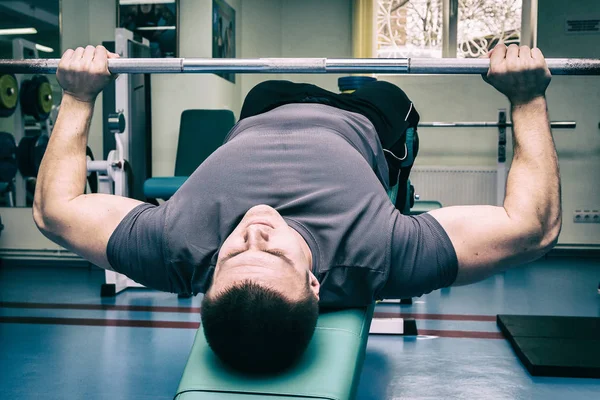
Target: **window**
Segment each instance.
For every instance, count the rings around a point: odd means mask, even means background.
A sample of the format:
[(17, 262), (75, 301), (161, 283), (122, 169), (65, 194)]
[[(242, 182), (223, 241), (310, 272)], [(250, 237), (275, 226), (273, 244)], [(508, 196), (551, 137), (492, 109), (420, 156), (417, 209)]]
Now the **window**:
[(521, 36), (521, 20), (522, 0), (459, 0), (458, 4), (457, 43), (457, 57), (477, 57), (487, 54), (500, 40), (506, 44), (514, 43), (519, 44)]
[(403, 57), (442, 57), (442, 0), (377, 0), (376, 26), (377, 32), (377, 58)]
[[(521, 39), (522, 13), (523, 0), (376, 0), (375, 7), (376, 29), (376, 56), (380, 58), (401, 57), (479, 57), (487, 53), (500, 41), (507, 43), (519, 43)], [(524, 0), (529, 4), (532, 0)]]

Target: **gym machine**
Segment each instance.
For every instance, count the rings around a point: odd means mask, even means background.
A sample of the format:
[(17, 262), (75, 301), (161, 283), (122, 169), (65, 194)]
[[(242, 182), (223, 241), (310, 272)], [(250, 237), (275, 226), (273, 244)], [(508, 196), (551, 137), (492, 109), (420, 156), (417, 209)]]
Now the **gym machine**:
[[(97, 174), (98, 184), (98, 192), (134, 198), (144, 201), (143, 186), (144, 181), (151, 176), (151, 159), (150, 76), (142, 74), (121, 75), (103, 91), (103, 152), (104, 160), (93, 160), (89, 157), (87, 163), (88, 175)], [(115, 41), (102, 43), (109, 49), (127, 58), (150, 57), (149, 41), (145, 39), (138, 40), (134, 33), (122, 28), (116, 28)], [(106, 297), (114, 296), (126, 288), (143, 286), (122, 274), (105, 270), (105, 282), (101, 287), (101, 296)]]

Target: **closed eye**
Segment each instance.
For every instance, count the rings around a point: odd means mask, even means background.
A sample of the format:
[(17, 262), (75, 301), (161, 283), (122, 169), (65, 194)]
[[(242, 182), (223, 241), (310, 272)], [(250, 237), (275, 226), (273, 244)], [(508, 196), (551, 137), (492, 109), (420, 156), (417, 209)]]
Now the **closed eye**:
[(282, 251), (278, 250), (265, 250), (265, 252), (269, 253), (282, 259), (292, 266), (293, 268), (294, 266), (294, 262), (285, 255)]
[[(264, 250), (264, 252), (278, 257), (282, 259), (292, 266), (294, 266), (294, 262), (290, 259), (280, 250)], [(228, 260), (244, 252), (246, 250), (241, 250), (239, 251), (234, 251), (227, 254), (221, 261), (221, 263), (225, 263)]]

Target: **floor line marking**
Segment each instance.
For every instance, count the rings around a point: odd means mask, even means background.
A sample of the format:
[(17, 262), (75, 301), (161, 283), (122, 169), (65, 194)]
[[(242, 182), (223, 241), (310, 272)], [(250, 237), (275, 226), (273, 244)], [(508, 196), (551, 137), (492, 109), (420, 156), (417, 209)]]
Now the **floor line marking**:
[[(92, 310), (113, 311), (165, 312), (166, 313), (200, 313), (200, 307), (164, 306), (134, 305), (94, 304), (56, 303), (39, 303), (17, 302), (0, 302), (0, 308), (40, 309)], [(411, 318), (421, 320), (469, 321), (480, 322), (496, 322), (496, 316), (492, 315), (446, 314), (417, 313), (397, 312), (383, 312), (375, 311), (374, 318)]]
[[(145, 320), (105, 319), (79, 318), (36, 317), (4, 317), (0, 316), (0, 323), (32, 324), (51, 325), (82, 326), (111, 327), (163, 328), (182, 329), (199, 329), (200, 322), (175, 321)], [(423, 335), (450, 338), (465, 338), (488, 339), (502, 339), (503, 335), (499, 332), (464, 331), (454, 330), (443, 330), (419, 329), (419, 335)]]

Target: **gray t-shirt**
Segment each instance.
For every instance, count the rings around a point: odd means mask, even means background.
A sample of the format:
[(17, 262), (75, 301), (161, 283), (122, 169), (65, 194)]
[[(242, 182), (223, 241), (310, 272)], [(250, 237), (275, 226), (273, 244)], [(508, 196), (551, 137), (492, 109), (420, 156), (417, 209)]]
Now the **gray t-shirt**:
[(160, 206), (140, 205), (130, 212), (119, 225), (109, 240), (106, 256), (113, 268), (146, 286), (165, 291), (184, 293), (205, 292), (210, 285), (220, 246), (252, 206), (264, 203), (275, 208), (290, 226), (306, 240), (313, 254), (313, 272), (321, 283), (320, 300), (322, 306), (345, 307), (366, 305), (377, 299), (413, 297), (452, 284), (456, 277), (458, 266), (456, 255), (449, 238), (436, 220), (427, 214), (414, 217), (401, 215), (387, 197), (388, 169), (375, 129), (368, 119), (362, 115), (319, 104), (289, 104), (239, 122), (229, 134), (224, 144), (202, 163), (170, 200)]

